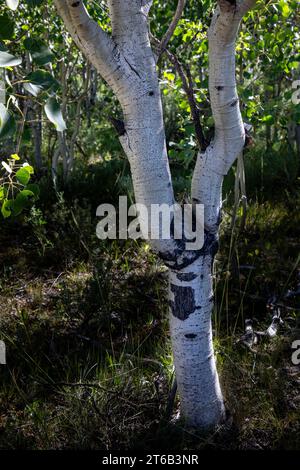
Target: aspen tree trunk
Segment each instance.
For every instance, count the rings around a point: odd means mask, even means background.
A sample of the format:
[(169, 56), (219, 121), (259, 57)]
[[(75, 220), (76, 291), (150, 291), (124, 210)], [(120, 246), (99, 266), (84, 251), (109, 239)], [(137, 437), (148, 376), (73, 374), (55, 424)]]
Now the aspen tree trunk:
[[(204, 204), (205, 216), (205, 240), (201, 250), (187, 250), (186, 240), (150, 240), (153, 248), (169, 268), (170, 325), (175, 367), (181, 406), (181, 414), (188, 424), (201, 428), (210, 428), (221, 422), (225, 415), (225, 408), (216, 368), (212, 337), (211, 315), (213, 306), (212, 267), (215, 254), (218, 248), (218, 230), (221, 218), (221, 199), (223, 178), (242, 150), (245, 142), (245, 131), (240, 112), (235, 79), (235, 42), (242, 17), (254, 4), (256, 0), (219, 0), (209, 32), (209, 79), (210, 97), (215, 126), (215, 138), (204, 152), (199, 152), (192, 182), (192, 195), (194, 202)], [(150, 44), (148, 26), (148, 14), (153, 0), (108, 0), (112, 29), (112, 36), (107, 35), (89, 16), (81, 0), (54, 0), (59, 13), (75, 42), (95, 68), (112, 88), (123, 109), (124, 123), (118, 122), (119, 138), (130, 163), (135, 194), (136, 203), (144, 204), (149, 211), (152, 204), (175, 204), (168, 161), (161, 100), (155, 60)]]
[[(42, 160), (42, 112), (41, 107), (39, 103), (35, 103), (32, 99), (28, 99), (28, 115), (31, 121), (31, 128), (33, 137), (34, 147), (34, 157), (35, 165), (38, 171), (41, 171), (43, 163)], [(27, 51), (25, 56), (26, 72), (29, 74), (32, 70), (30, 61), (29, 52)]]
[(5, 69), (1, 69), (0, 74), (0, 103), (4, 105), (6, 104), (6, 96), (5, 79)]
[(31, 110), (33, 118), (34, 121), (32, 125), (32, 129), (34, 140), (34, 155), (36, 168), (40, 171), (42, 168), (43, 163), (42, 162), (42, 113), (41, 106), (38, 104), (34, 104), (33, 102)]

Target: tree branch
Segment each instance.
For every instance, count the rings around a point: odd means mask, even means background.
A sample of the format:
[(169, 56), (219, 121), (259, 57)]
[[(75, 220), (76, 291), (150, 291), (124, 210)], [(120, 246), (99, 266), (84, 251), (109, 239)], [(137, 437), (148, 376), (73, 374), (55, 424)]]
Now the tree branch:
[[(102, 29), (89, 15), (82, 1), (83, 0), (54, 0), (57, 9), (73, 39), (82, 52), (103, 78), (111, 87), (118, 98), (120, 94), (120, 89), (125, 90), (127, 95), (130, 96), (134, 93), (145, 92), (145, 86), (136, 72), (115, 40), (106, 33)], [(131, 80), (130, 87), (128, 80)], [(124, 100), (126, 98), (124, 93)]]
[[(242, 150), (245, 142), (245, 130), (241, 115), (236, 85), (235, 70), (235, 44), (241, 20), (245, 13), (255, 4), (255, 0), (218, 0), (218, 6), (214, 14), (208, 35), (209, 41), (209, 87), (211, 104), (213, 116), (215, 123), (215, 134), (214, 145), (217, 150), (219, 163), (214, 162), (214, 166), (216, 170), (226, 174), (235, 160)], [(223, 161), (223, 168), (221, 168), (220, 162), (221, 158)]]
[[(179, 60), (176, 55), (172, 53), (167, 49), (165, 49), (165, 53), (170, 61), (174, 66), (177, 72), (180, 77), (182, 84), (184, 90), (188, 99), (191, 110), (191, 115), (195, 129), (195, 134), (200, 148), (203, 152), (206, 149), (209, 143), (206, 139), (203, 131), (200, 119), (200, 111), (195, 96), (193, 84), (193, 81), (189, 67), (186, 65), (184, 66)], [(153, 36), (150, 37), (158, 48), (161, 42)]]
[(72, 37), (74, 41), (79, 48), (81, 47), (80, 40), (77, 34), (72, 21), (67, 4), (65, 0), (54, 0), (54, 3), (58, 12), (64, 23), (69, 33)]
[(115, 44), (108, 34), (104, 32), (97, 22), (90, 17), (82, 1), (83, 0), (66, 0), (66, 4), (75, 34), (77, 35), (80, 43), (79, 45), (83, 52), (96, 67), (105, 79), (110, 74), (111, 74), (117, 65), (116, 57), (114, 54)]
[[(175, 54), (172, 54), (169, 50), (165, 50), (167, 56), (174, 66), (178, 73), (181, 79), (183, 88), (185, 92), (188, 99), (191, 110), (191, 116), (194, 124), (196, 137), (200, 148), (203, 152), (207, 147), (208, 143), (204, 135), (200, 120), (200, 111), (195, 96), (192, 77), (189, 67), (187, 65), (183, 66), (178, 59)], [(185, 73), (184, 68), (186, 71)]]
[(169, 26), (167, 31), (163, 37), (160, 44), (160, 49), (159, 56), (164, 52), (172, 36), (181, 17), (186, 3), (186, 0), (178, 0), (177, 8), (173, 18)]
[(234, 12), (239, 14), (240, 18), (244, 16), (255, 4), (257, 0), (217, 0), (217, 2), (219, 6), (222, 13), (230, 12), (234, 11)]
[(220, 222), (220, 214), (222, 203), (222, 187), (224, 175), (228, 172), (234, 162), (242, 151), (245, 143), (245, 129), (241, 114), (236, 84), (235, 45), (241, 20), (244, 15), (254, 4), (256, 0), (218, 0), (218, 5), (214, 13), (208, 34), (209, 44), (209, 88), (211, 107), (215, 125), (215, 137), (204, 153), (199, 151), (192, 181), (192, 196), (194, 200), (205, 205), (205, 216), (204, 221), (206, 228), (217, 233)]

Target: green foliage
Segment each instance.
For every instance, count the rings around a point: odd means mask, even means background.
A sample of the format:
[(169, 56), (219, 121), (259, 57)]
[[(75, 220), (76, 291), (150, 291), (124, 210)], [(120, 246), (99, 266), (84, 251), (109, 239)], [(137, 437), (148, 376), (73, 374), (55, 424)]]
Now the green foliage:
[(1, 213), (4, 219), (13, 216), (17, 216), (21, 214), (23, 210), (31, 206), (33, 202), (37, 200), (39, 193), (39, 188), (37, 184), (29, 184), (34, 171), (33, 167), (26, 163), (19, 163), (20, 159), (19, 155), (13, 154), (11, 157), (1, 162), (0, 177), (0, 199)]
[(50, 72), (43, 70), (39, 69), (32, 72), (25, 77), (25, 80), (31, 84), (35, 85), (41, 89), (47, 91), (55, 91), (58, 89), (59, 85), (57, 81)]
[[(30, 118), (25, 106), (25, 114), (23, 113), (25, 100), (29, 105), (34, 99), (37, 107), (42, 106), (51, 107), (51, 99), (55, 100), (57, 109), (59, 102), (60, 84), (55, 76), (56, 66), (52, 67), (52, 63), (56, 60), (55, 55), (52, 49), (54, 34), (57, 35), (56, 23), (51, 33), (50, 41), (42, 39), (49, 27), (42, 21), (38, 8), (43, 3), (38, 0), (29, 0), (20, 3), (13, 0), (7, 0), (6, 5), (0, 6), (0, 67), (4, 69), (4, 75), (6, 82), (7, 103), (1, 103), (1, 120), (0, 139), (15, 139), (21, 143), (26, 140), (29, 127), (26, 122)], [(56, 45), (61, 43), (61, 37), (57, 36)], [(54, 112), (48, 111), (45, 116), (52, 116)], [(53, 115), (58, 116), (59, 112), (56, 108)], [(62, 128), (62, 120), (57, 125)], [(24, 94), (23, 100), (19, 98)], [(53, 7), (49, 7), (53, 12)]]
[(39, 66), (43, 66), (53, 61), (54, 55), (52, 51), (49, 48), (44, 42), (37, 38), (28, 37), (24, 41), (24, 46), (25, 50), (29, 51), (32, 62)]
[(13, 38), (14, 34), (14, 23), (11, 17), (6, 13), (5, 13), (1, 15), (0, 16), (0, 40), (10, 40)]
[[(107, 116), (114, 115), (120, 117), (120, 108), (111, 92), (88, 65), (71, 42), (52, 4), (38, 0), (29, 0), (20, 3), (13, 12), (6, 5), (0, 6), (0, 40), (0, 65), (5, 73), (7, 95), (0, 133), (0, 139), (18, 141), (24, 154), (28, 153), (33, 157), (34, 119), (40, 120), (44, 110), (48, 120), (41, 121), (43, 164), (49, 168), (45, 155), (51, 159), (58, 146), (57, 132), (62, 132), (68, 154), (70, 145), (75, 159), (82, 162), (120, 158), (122, 151), (113, 131), (107, 120)], [(242, 25), (237, 47), (237, 69), (238, 87), (244, 120), (252, 124), (256, 142), (275, 152), (291, 146), (290, 127), (300, 122), (300, 105), (293, 104), (291, 84), (299, 71), (299, 2), (280, 0), (260, 4), (256, 10), (250, 12)], [(201, 113), (201, 121), (209, 141), (214, 133), (209, 100), (207, 71), (208, 65), (208, 49), (207, 32), (215, 3), (210, 0), (200, 2), (193, 0), (187, 3), (183, 17), (179, 22), (169, 46), (183, 64), (189, 66), (193, 79), (196, 97)], [(164, 54), (158, 65), (165, 112), (166, 131), (171, 164), (177, 174), (182, 173), (174, 183), (180, 187), (189, 185), (197, 148), (189, 104), (176, 71)], [(177, 1), (164, 2), (155, 0), (150, 17), (152, 33), (157, 37), (162, 37), (176, 9)], [(105, 2), (88, 2), (87, 7), (91, 16), (95, 17), (104, 29), (110, 32), (110, 23)], [(34, 112), (23, 113), (25, 103), (34, 108)], [(9, 6), (15, 8), (18, 2), (11, 2)], [(295, 141), (291, 147), (295, 153)]]

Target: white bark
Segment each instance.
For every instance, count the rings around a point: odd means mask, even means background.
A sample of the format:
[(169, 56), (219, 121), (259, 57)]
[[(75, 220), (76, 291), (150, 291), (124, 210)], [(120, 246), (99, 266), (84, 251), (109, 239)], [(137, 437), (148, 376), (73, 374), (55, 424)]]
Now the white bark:
[[(177, 380), (180, 393), (183, 413), (190, 424), (202, 427), (210, 427), (222, 421), (225, 415), (225, 410), (214, 359), (211, 329), (211, 315), (213, 306), (212, 289), (212, 265), (217, 243), (221, 211), (223, 178), (243, 149), (245, 138), (245, 132), (238, 101), (235, 77), (235, 42), (241, 20), (244, 14), (254, 1), (239, 2), (235, 4), (226, 0), (220, 0), (213, 17), (209, 32), (209, 86), (212, 111), (215, 123), (215, 136), (213, 141), (204, 152), (199, 152), (192, 182), (192, 197), (195, 202), (205, 204), (205, 218), (206, 244), (201, 255), (196, 261), (192, 274), (197, 276), (190, 285), (194, 292), (189, 294), (194, 299), (188, 319), (181, 323), (171, 315), (171, 320)], [(171, 290), (174, 282), (178, 284), (172, 273), (171, 278)], [(190, 366), (189, 357), (193, 358)]]
[(222, 421), (225, 416), (225, 409), (217, 372), (214, 354), (212, 335), (211, 315), (213, 304), (212, 269), (213, 254), (208, 254), (201, 256), (193, 263), (183, 270), (177, 271), (170, 270), (170, 285), (169, 289), (170, 305), (170, 327), (176, 375), (180, 400), (182, 416), (187, 420), (189, 425), (204, 428), (209, 428)]
[(0, 103), (4, 105), (6, 105), (6, 95), (5, 78), (5, 69), (1, 69), (0, 72)]
[[(214, 358), (212, 338), (211, 315), (213, 305), (212, 282), (212, 265), (218, 242), (218, 229), (220, 221), (222, 180), (244, 146), (245, 132), (240, 112), (235, 82), (235, 41), (241, 19), (246, 11), (253, 5), (255, 0), (219, 0), (209, 33), (210, 61), (210, 94), (216, 132), (214, 140), (204, 153), (199, 153), (193, 178), (192, 195), (195, 201), (205, 205), (205, 243), (200, 251), (186, 251), (185, 242), (159, 240), (151, 243), (170, 269), (170, 323), (176, 373), (181, 403), (182, 416), (192, 425), (206, 428), (216, 425), (224, 418), (225, 410)], [(59, 12), (76, 43), (113, 90), (120, 102), (124, 116), (124, 125), (120, 132), (120, 140), (130, 163), (134, 187), (136, 203), (145, 205), (150, 210), (151, 204), (174, 204), (174, 197), (167, 155), (161, 99), (154, 57), (150, 45), (148, 27), (148, 14), (152, 0), (108, 0), (112, 26), (112, 37), (108, 36), (89, 16), (81, 1), (73, 0), (54, 0)]]
[(241, 19), (244, 14), (255, 2), (254, 0), (240, 1), (235, 5), (226, 0), (220, 0), (219, 5), (215, 11), (209, 33), (209, 87), (211, 104), (215, 125), (215, 135), (214, 139), (205, 152), (199, 152), (192, 182), (192, 197), (206, 206), (205, 221), (207, 229), (217, 231), (218, 227), (221, 207), (221, 194), (223, 179), (241, 152), (245, 141), (245, 130), (241, 115), (236, 87), (235, 70), (235, 42)]

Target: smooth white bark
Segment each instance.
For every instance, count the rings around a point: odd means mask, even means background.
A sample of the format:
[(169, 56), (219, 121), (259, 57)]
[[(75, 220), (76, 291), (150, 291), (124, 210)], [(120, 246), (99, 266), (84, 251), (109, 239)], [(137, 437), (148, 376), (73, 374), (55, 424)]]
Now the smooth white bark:
[(170, 270), (169, 296), (170, 300), (170, 327), (176, 375), (180, 399), (181, 411), (182, 416), (186, 419), (189, 425), (202, 428), (209, 428), (225, 419), (225, 409), (217, 372), (213, 348), (211, 316), (213, 305), (212, 267), (213, 256), (208, 254), (200, 257), (193, 263), (183, 270), (177, 271)]
[(215, 124), (215, 137), (205, 152), (199, 152), (193, 177), (192, 186), (192, 198), (206, 206), (205, 221), (207, 229), (217, 231), (220, 219), (221, 201), (221, 196), (223, 177), (229, 170), (243, 149), (245, 141), (245, 130), (241, 115), (236, 87), (235, 70), (235, 42), (242, 17), (255, 1), (238, 2), (235, 6), (226, 0), (221, 0), (214, 14), (209, 32), (209, 86), (211, 106)]

